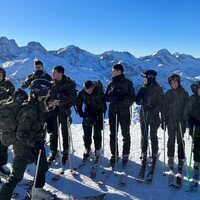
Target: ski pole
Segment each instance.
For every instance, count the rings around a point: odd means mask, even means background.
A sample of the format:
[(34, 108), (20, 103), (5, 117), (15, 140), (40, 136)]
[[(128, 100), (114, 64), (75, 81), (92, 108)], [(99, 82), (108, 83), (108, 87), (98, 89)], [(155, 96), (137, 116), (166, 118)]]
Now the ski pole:
[(183, 135), (181, 123), (179, 121), (179, 125), (181, 137), (182, 144), (184, 155), (184, 162), (185, 162), (187, 177), (188, 175), (188, 167), (186, 159), (185, 148), (184, 140)]
[(166, 124), (164, 121), (164, 170), (166, 167), (166, 156), (165, 158), (166, 154)]
[(105, 147), (104, 144), (105, 146), (104, 141), (105, 137), (104, 139), (105, 135), (105, 131), (104, 118), (104, 113), (102, 113), (102, 117), (103, 123), (102, 121), (103, 125), (102, 136), (102, 155), (103, 157), (102, 162), (102, 166), (104, 170), (105, 159), (104, 155), (105, 157), (104, 153), (105, 148), (104, 150)]
[(39, 165), (42, 151), (40, 148), (39, 150), (37, 162), (35, 173), (33, 186), (32, 189), (32, 193), (31, 200), (34, 200), (35, 191), (36, 181), (38, 174)]
[(187, 180), (187, 191), (189, 191), (189, 184), (190, 186), (189, 182), (191, 170), (192, 158), (193, 147), (193, 143), (195, 132), (195, 125), (193, 126), (192, 139), (191, 150), (190, 155), (189, 166)]
[(70, 172), (72, 172), (72, 164), (73, 166), (71, 156), (71, 154), (73, 158), (73, 148), (71, 136), (70, 121), (69, 117), (67, 117), (67, 121), (68, 135), (68, 144), (69, 150), (68, 148), (69, 160), (69, 164)]
[(61, 174), (64, 174), (64, 168), (62, 164), (62, 158), (61, 151), (62, 153), (61, 144), (61, 140), (60, 131), (59, 116), (57, 116), (57, 126), (58, 132), (57, 130), (58, 134), (58, 138), (59, 148), (60, 154), (59, 158), (60, 156), (59, 162), (60, 160)]
[(118, 152), (117, 154), (118, 150), (117, 148), (118, 146), (118, 116), (116, 113), (116, 117), (115, 122), (116, 122), (115, 127), (115, 164), (114, 168), (116, 169), (117, 165), (117, 160), (118, 154), (117, 156)]

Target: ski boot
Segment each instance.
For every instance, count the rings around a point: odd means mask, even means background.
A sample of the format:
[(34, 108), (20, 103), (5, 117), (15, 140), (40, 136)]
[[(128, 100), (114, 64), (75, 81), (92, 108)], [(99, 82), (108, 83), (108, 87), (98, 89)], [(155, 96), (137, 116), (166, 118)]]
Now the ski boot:
[(199, 179), (198, 181), (199, 177), (199, 167), (198, 166), (194, 166), (194, 173), (192, 181), (190, 185), (190, 191), (192, 192), (196, 192), (198, 189), (198, 185)]
[(89, 158), (91, 154), (91, 150), (90, 149), (86, 149), (83, 155), (83, 162), (86, 162), (88, 158)]
[(67, 160), (68, 160), (69, 153), (68, 150), (64, 150), (63, 153), (62, 160), (62, 164), (65, 165)]
[(98, 163), (100, 155), (100, 150), (95, 150), (94, 158), (94, 162), (95, 164)]
[(123, 155), (122, 160), (122, 167), (125, 169), (126, 168), (128, 163), (129, 155)]
[[(110, 165), (113, 169), (115, 166), (115, 156), (113, 154), (110, 159)], [(117, 157), (117, 162), (119, 159), (119, 157)]]
[(56, 160), (57, 156), (57, 151), (52, 151), (52, 152), (49, 158), (48, 159), (48, 166), (49, 166)]

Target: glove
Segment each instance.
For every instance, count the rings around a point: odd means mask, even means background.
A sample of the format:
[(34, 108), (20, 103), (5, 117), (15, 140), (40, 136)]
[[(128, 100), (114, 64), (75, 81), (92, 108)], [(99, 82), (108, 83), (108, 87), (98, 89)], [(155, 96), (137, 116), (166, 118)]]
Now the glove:
[(78, 112), (80, 117), (83, 118), (89, 117), (87, 116), (89, 115), (85, 112), (80, 111), (82, 112)]
[(32, 149), (32, 153), (34, 156), (38, 156), (39, 152), (39, 150), (43, 150), (44, 148), (45, 142), (47, 141), (37, 141), (36, 143), (35, 141), (34, 147)]
[(97, 119), (97, 117), (93, 116), (89, 116), (85, 118), (84, 117), (84, 122), (83, 123), (87, 126), (91, 126), (95, 124)]
[(34, 148), (35, 150), (39, 150), (42, 149), (40, 150), (44, 149), (44, 146), (46, 142), (45, 140), (43, 140), (35, 142)]

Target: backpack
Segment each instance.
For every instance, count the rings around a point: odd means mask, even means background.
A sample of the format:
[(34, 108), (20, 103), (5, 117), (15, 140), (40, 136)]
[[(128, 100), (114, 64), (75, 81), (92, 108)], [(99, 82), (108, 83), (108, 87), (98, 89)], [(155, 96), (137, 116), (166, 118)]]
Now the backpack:
[(19, 113), (20, 107), (21, 105), (18, 103), (12, 100), (10, 101), (4, 101), (0, 103), (0, 140), (2, 144), (3, 145), (7, 147), (10, 145), (14, 144), (16, 140), (17, 121), (16, 118), (18, 111)]

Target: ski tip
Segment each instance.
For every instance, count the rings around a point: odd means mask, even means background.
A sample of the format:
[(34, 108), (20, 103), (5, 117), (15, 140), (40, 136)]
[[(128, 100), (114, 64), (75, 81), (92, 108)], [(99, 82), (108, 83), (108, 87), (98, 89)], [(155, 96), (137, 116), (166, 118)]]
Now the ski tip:
[(103, 185), (105, 183), (102, 181), (98, 181), (98, 185)]

